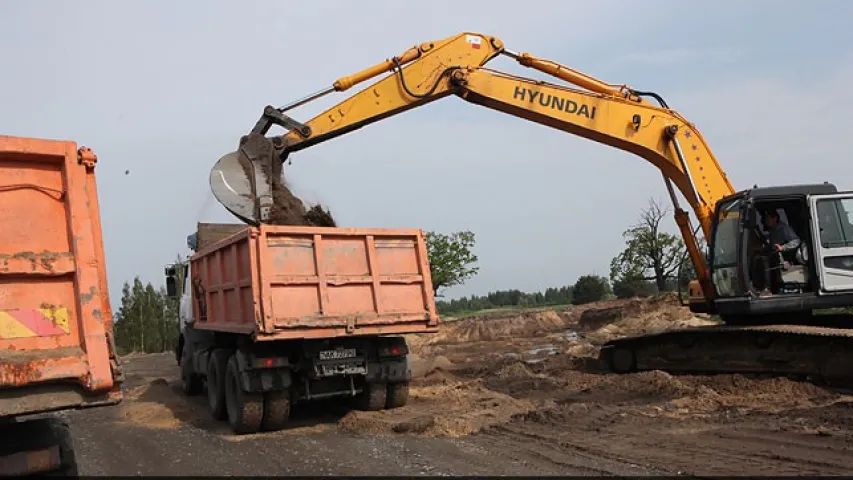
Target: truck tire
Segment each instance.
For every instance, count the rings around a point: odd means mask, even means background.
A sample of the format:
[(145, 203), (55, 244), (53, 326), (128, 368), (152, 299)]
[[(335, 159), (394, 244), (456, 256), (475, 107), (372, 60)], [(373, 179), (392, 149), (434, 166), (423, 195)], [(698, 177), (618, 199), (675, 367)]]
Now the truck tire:
[(371, 411), (376, 411), (384, 409), (387, 401), (387, 386), (383, 383), (366, 383), (363, 390), (356, 399), (357, 406), (360, 410)]
[(225, 420), (227, 417), (227, 413), (225, 397), (225, 376), (228, 362), (231, 352), (224, 349), (216, 349), (211, 353), (208, 364), (207, 373), (208, 408), (213, 418), (217, 420)]
[(262, 430), (271, 432), (282, 430), (289, 420), (291, 407), (291, 393), (288, 389), (287, 391), (279, 391), (267, 392), (264, 394), (263, 409), (263, 418), (261, 426)]
[(79, 477), (78, 468), (70, 430), (67, 421), (57, 416), (49, 416), (43, 418), (39, 418), (17, 422), (7, 423), (2, 426), (2, 437), (0, 441), (4, 453), (39, 451), (53, 447), (58, 447), (60, 464), (51, 471), (33, 472), (27, 476), (56, 476)]
[(203, 385), (202, 378), (197, 374), (193, 370), (192, 362), (190, 356), (189, 349), (183, 348), (180, 366), (181, 382), (181, 387), (184, 394), (188, 396), (194, 396), (200, 394), (203, 389)]
[(405, 406), (407, 403), (409, 392), (409, 382), (399, 382), (397, 383), (390, 383), (387, 387), (387, 397), (385, 405), (385, 409), (393, 409)]
[(257, 433), (260, 429), (263, 417), (263, 395), (243, 391), (240, 380), (239, 366), (235, 355), (231, 355), (227, 364), (225, 379), (225, 391), (227, 415), (229, 424), (234, 433), (238, 434)]
[(59, 446), (61, 463), (60, 467), (43, 475), (47, 476), (78, 477), (79, 475), (75, 452), (69, 426), (66, 422), (57, 419), (52, 422), (52, 427), (55, 437), (56, 442)]

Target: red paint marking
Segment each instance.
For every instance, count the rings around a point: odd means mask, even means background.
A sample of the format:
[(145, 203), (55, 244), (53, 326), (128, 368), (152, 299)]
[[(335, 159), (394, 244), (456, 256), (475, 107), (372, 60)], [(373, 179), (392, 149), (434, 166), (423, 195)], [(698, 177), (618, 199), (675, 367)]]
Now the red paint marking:
[(481, 48), (480, 47), (480, 45), (475, 43), (472, 43), (472, 48), (477, 49)]
[(690, 131), (688, 130), (686, 131), (685, 132), (685, 137), (687, 138), (691, 138), (692, 135)]
[(698, 146), (694, 144), (693, 146), (692, 144), (692, 150), (694, 150), (694, 151), (698, 149)]
[(39, 336), (60, 335), (67, 333), (54, 324), (50, 319), (46, 317), (38, 310), (29, 309), (25, 310), (7, 311), (8, 314)]

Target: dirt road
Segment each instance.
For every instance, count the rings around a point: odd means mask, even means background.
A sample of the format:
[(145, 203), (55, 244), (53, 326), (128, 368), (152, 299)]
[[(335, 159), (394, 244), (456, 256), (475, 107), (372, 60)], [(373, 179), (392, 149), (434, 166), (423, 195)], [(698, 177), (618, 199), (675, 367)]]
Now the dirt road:
[(238, 437), (231, 434), (223, 424), (212, 420), (207, 416), (204, 396), (186, 400), (178, 390), (174, 357), (167, 354), (132, 357), (124, 360), (129, 376), (126, 401), (120, 407), (74, 412), (69, 415), (79, 457), (81, 475), (446, 475), (535, 475), (615, 473), (624, 474), (652, 474), (656, 472), (621, 462), (594, 458), (573, 459), (565, 453), (566, 463), (556, 459), (544, 462), (540, 454), (516, 452), (512, 442), (503, 444), (486, 437), (444, 438), (402, 434), (387, 435), (349, 431), (341, 426), (347, 413), (331, 403), (317, 404), (311, 408), (295, 410), (295, 425), (287, 431)]
[(410, 338), (414, 381), (407, 407), (381, 412), (344, 411), (330, 402), (295, 411), (295, 426), (283, 432), (237, 437), (207, 415), (203, 396), (187, 400), (178, 393), (175, 361), (171, 355), (136, 356), (124, 359), (129, 379), (123, 406), (71, 413), (83, 475), (282, 475), (286, 474), (369, 475), (604, 475), (843, 474), (853, 470), (853, 396), (782, 378), (757, 379), (736, 375), (674, 377), (659, 371), (620, 376), (595, 372), (596, 345), (611, 336), (706, 322), (663, 300), (603, 303), (589, 309), (512, 313), (496, 318), (472, 318), (446, 324), (440, 334)]

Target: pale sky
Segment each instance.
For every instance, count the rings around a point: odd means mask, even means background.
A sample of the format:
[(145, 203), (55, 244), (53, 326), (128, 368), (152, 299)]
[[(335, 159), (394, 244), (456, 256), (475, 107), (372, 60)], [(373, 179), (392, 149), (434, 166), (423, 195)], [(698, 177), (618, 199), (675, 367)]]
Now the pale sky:
[[(0, 134), (75, 140), (98, 153), (97, 175), (112, 302), (117, 307), (122, 284), (135, 276), (162, 286), (164, 265), (187, 251), (185, 241), (198, 221), (236, 222), (209, 191), (208, 174), (217, 159), (236, 148), (238, 139), (252, 128), (266, 104), (283, 105), (423, 42), (472, 31), (500, 37), (509, 49), (548, 58), (608, 81), (657, 92), (701, 130), (737, 190), (758, 185), (832, 181), (841, 189), (851, 189), (853, 139), (849, 115), (853, 108), (853, 2), (843, 1), (569, 1), (414, 2), (384, 1), (149, 1), (141, 2), (76, 1), (72, 2), (5, 1), (0, 4)], [(448, 298), (512, 287), (530, 291), (572, 283), (585, 273), (608, 274), (610, 259), (623, 248), (622, 233), (652, 196), (669, 204), (659, 171), (637, 156), (450, 97), (294, 154), (285, 171), (297, 194), (328, 206), (342, 227), (422, 228), (446, 232), (469, 229), (476, 233), (480, 273), (465, 285), (446, 291)], [(289, 113), (304, 121), (365, 85)], [(500, 57), (488, 66), (537, 79), (543, 76)]]

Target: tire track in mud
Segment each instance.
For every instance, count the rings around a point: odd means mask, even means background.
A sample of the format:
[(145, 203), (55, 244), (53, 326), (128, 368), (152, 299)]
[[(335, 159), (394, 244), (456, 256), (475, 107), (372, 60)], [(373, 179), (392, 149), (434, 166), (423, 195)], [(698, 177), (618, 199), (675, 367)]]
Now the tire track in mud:
[(568, 468), (580, 471), (584, 475), (623, 475), (627, 476), (636, 475), (667, 475), (668, 471), (651, 469), (636, 463), (610, 458), (583, 447), (564, 444), (557, 444), (560, 448), (555, 448), (553, 443), (543, 442), (541, 438), (524, 431), (515, 431), (511, 428), (506, 426), (496, 426), (472, 436), (472, 441), (476, 441), (485, 446), (491, 451), (514, 458), (545, 462), (555, 467), (557, 472), (563, 472)]
[(743, 474), (841, 474), (853, 470), (853, 461), (847, 441), (853, 438), (853, 398), (846, 393), (780, 377), (763, 378), (744, 375), (672, 375), (657, 371), (623, 375), (598, 373), (594, 366), (597, 346), (615, 336), (643, 333), (703, 323), (665, 298), (605, 303), (601, 308), (586, 305), (582, 311), (509, 313), (501, 317), (463, 319), (445, 326), (441, 336), (414, 339), (413, 351), (428, 359), (441, 357), (440, 376), (446, 381), (481, 385), (492, 391), (532, 404), (529, 410), (512, 415), (509, 420), (491, 423), (469, 438), (489, 449), (512, 458), (526, 458), (559, 468), (584, 468), (588, 474), (635, 474), (626, 465), (662, 472), (700, 475)]

